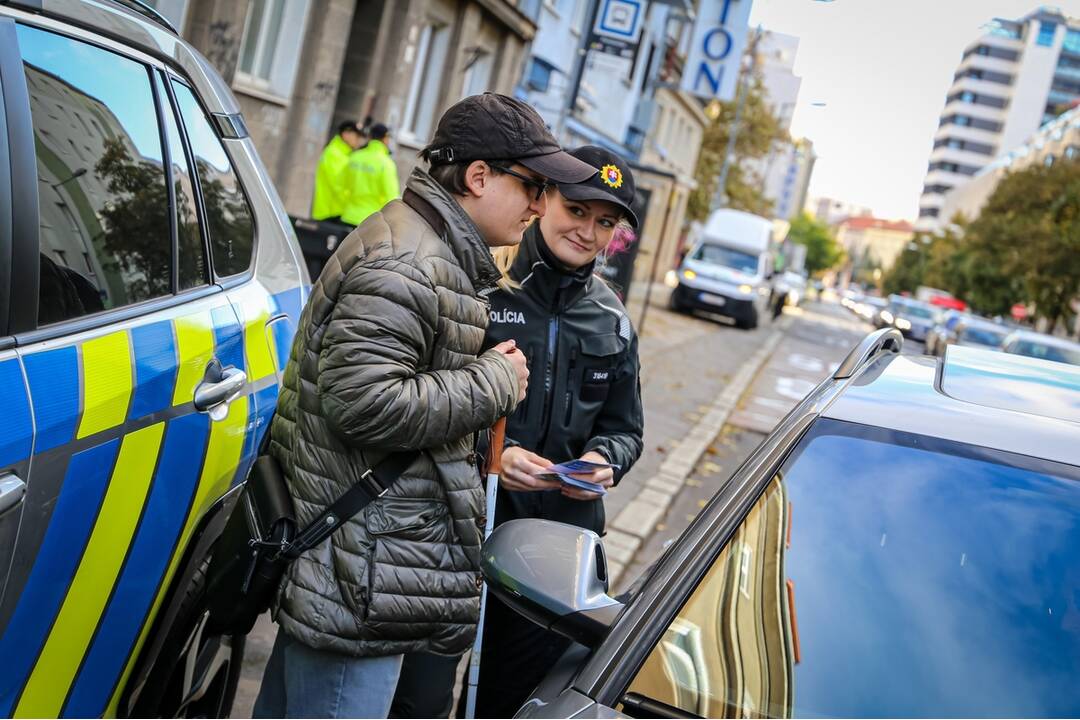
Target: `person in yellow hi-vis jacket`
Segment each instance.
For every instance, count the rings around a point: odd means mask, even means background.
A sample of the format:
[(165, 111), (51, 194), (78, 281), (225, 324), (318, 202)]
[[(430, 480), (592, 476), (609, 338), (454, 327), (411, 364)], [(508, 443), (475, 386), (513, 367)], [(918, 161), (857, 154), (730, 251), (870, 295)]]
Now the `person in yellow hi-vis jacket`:
[(380, 210), (388, 202), (400, 196), (400, 190), (397, 171), (387, 146), (389, 131), (385, 125), (376, 123), (370, 127), (368, 145), (351, 154), (342, 175), (342, 186), (344, 194), (344, 206), (341, 213), (342, 222), (352, 225), (358, 225), (371, 215)]
[(364, 145), (364, 136), (357, 123), (349, 121), (339, 125), (337, 134), (333, 137), (323, 151), (317, 167), (311, 213), (312, 220), (338, 219), (342, 213), (345, 196), (342, 184), (342, 174), (348, 163), (350, 153)]

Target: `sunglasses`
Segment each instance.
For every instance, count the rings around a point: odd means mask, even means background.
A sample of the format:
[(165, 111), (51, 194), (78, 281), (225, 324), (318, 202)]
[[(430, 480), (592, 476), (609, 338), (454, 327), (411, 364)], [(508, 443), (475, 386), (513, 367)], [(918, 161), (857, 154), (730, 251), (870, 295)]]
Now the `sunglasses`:
[(510, 175), (520, 180), (529, 188), (536, 188), (536, 192), (535, 201), (539, 201), (548, 189), (555, 184), (546, 180), (542, 181), (517, 172), (504, 165), (488, 164), (493, 168), (501, 172)]

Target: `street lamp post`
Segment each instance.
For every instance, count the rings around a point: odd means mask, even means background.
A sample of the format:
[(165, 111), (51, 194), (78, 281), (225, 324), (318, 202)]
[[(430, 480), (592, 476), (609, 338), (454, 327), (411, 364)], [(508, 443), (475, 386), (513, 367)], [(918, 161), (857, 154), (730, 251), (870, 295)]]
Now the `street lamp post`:
[(86, 174), (88, 170), (84, 167), (76, 170), (72, 173), (72, 175), (65, 179), (56, 183), (52, 183), (51, 186), (54, 190), (65, 184)]

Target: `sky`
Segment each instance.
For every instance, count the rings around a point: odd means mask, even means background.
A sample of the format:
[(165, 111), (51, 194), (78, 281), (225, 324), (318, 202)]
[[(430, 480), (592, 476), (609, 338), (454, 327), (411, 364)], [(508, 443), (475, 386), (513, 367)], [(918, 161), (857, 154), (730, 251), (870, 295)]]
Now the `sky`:
[[(1036, 0), (754, 0), (749, 24), (800, 38), (794, 70), (803, 79), (791, 129), (792, 136), (812, 139), (818, 157), (809, 186), (810, 197), (824, 196), (871, 208), (879, 218), (915, 220), (935, 131), (948, 91), (965, 46), (987, 31), (983, 26), (996, 17), (1016, 19), (1040, 6)], [(1080, 0), (1060, 0), (1043, 4), (1058, 8), (1067, 15), (1080, 18)]]

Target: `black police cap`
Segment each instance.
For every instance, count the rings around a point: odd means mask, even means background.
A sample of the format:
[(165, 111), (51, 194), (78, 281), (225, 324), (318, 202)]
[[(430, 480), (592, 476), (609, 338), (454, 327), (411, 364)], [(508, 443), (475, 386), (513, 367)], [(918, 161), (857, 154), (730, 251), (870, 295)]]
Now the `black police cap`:
[(563, 151), (536, 111), (517, 99), (492, 92), (467, 97), (448, 109), (439, 121), (433, 140), (424, 153), (431, 165), (467, 162), (478, 160), (516, 162), (556, 182), (580, 183), (596, 173), (595, 168)]
[(568, 199), (581, 201), (600, 200), (611, 202), (623, 209), (630, 224), (637, 230), (638, 219), (632, 208), (635, 198), (635, 185), (632, 173), (626, 161), (615, 153), (601, 147), (586, 145), (571, 151), (569, 154), (597, 169), (598, 173), (585, 181), (575, 184), (559, 183), (558, 187), (561, 194)]

